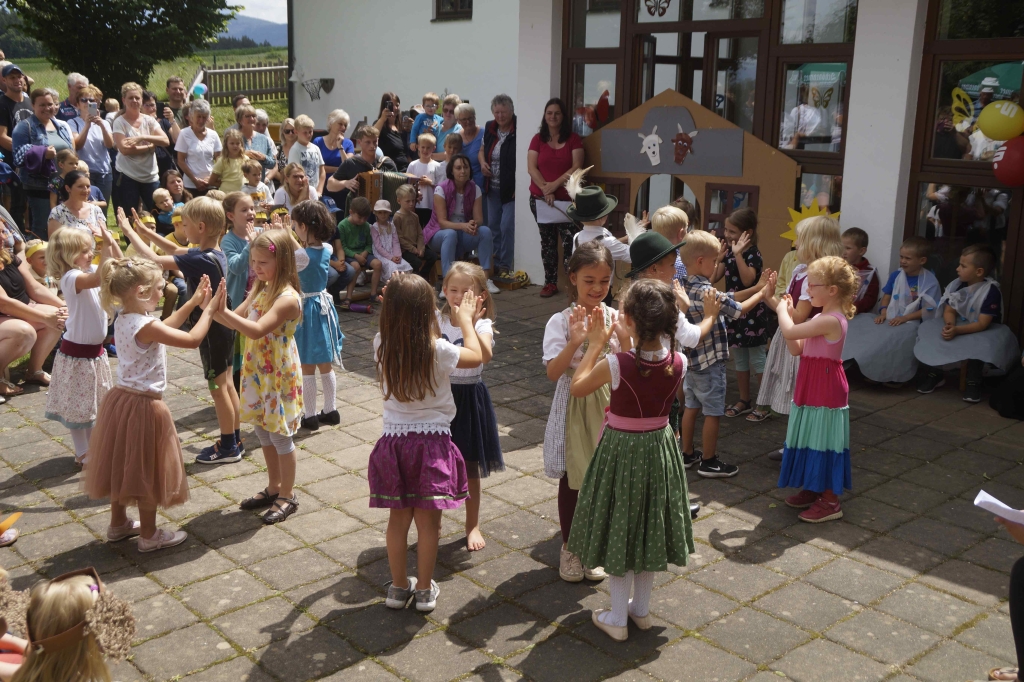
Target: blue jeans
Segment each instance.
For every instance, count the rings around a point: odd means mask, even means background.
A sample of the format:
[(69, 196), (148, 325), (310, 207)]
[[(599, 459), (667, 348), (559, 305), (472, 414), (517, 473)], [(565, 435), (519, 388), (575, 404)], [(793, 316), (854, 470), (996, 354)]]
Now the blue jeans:
[(173, 285), (177, 288), (178, 295), (175, 308), (179, 310), (187, 299), (187, 287), (185, 282), (182, 278), (174, 277), (171, 281)]
[[(331, 267), (328, 268), (328, 280), (326, 290), (333, 296), (339, 295), (340, 293), (356, 276), (355, 270), (351, 265), (347, 265), (345, 271), (341, 272)], [(332, 263), (337, 263), (337, 259), (332, 259)]]
[(701, 408), (704, 416), (709, 417), (721, 417), (725, 414), (726, 366), (724, 361), (718, 361), (703, 370), (689, 370), (686, 374), (684, 381), (684, 402), (686, 409), (696, 409)]
[(486, 226), (479, 226), (476, 235), (470, 235), (462, 230), (448, 229), (441, 229), (432, 237), (429, 243), (430, 248), (441, 256), (442, 268), (442, 275), (446, 275), (449, 269), (456, 258), (471, 250), (476, 249), (481, 267), (485, 270), (491, 269), (493, 243), (491, 230)]
[(112, 190), (114, 208), (123, 207), (126, 213), (130, 213), (131, 209), (138, 207), (140, 199), (146, 211), (151, 211), (154, 207), (152, 196), (153, 192), (159, 188), (159, 182), (146, 183), (134, 180), (121, 172)]
[(486, 220), (493, 230), (493, 242), (495, 265), (495, 272), (513, 271), (515, 243), (515, 220), (514, 201), (502, 204), (500, 188), (493, 188), (486, 194), (487, 216)]
[(105, 201), (107, 202), (107, 206), (104, 210), (105, 216), (109, 214), (112, 190), (113, 178), (112, 171), (108, 171), (104, 173), (90, 172), (90, 180), (92, 185), (99, 188)]
[[(48, 239), (48, 218), (51, 211), (49, 193), (44, 196), (32, 196), (38, 192), (29, 193), (27, 200), (30, 218), (29, 225), (29, 230), (33, 233), (35, 237), (47, 241)], [(26, 235), (27, 240), (32, 236)]]

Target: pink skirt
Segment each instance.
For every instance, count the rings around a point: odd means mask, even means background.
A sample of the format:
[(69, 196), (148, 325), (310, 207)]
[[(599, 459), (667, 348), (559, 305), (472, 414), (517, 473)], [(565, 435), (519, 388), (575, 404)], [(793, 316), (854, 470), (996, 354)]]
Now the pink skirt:
[(397, 508), (452, 509), (461, 506), (468, 497), (468, 478), (464, 459), (448, 434), (411, 433), (400, 436), (381, 436), (370, 455), (368, 473), (371, 508)]
[(103, 400), (89, 446), (90, 455), (86, 462), (83, 489), (92, 499), (109, 498), (112, 503), (149, 508), (176, 506), (188, 500), (189, 494), (182, 452), (171, 412), (159, 395), (139, 392), (122, 386), (114, 386)]

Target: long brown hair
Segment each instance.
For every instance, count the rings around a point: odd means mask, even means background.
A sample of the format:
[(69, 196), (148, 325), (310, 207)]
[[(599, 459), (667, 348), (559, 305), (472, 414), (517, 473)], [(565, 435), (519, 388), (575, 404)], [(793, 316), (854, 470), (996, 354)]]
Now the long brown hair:
[[(637, 369), (641, 370), (641, 359), (641, 345), (660, 339), (664, 334), (670, 337), (670, 354), (675, 353), (676, 347), (675, 337), (679, 313), (673, 289), (662, 281), (650, 279), (642, 279), (634, 282), (627, 291), (623, 301), (623, 312), (632, 320), (638, 337), (635, 355)], [(673, 365), (671, 359), (665, 373), (671, 374)]]
[(273, 229), (262, 232), (252, 243), (249, 251), (262, 250), (271, 254), (276, 259), (276, 270), (273, 282), (267, 282), (257, 279), (253, 286), (253, 300), (264, 291), (268, 291), (267, 304), (271, 305), (287, 286), (291, 286), (297, 293), (301, 290), (296, 268), (294, 247), (291, 237), (285, 229)]
[(434, 377), (435, 349), (434, 342), (440, 335), (434, 288), (424, 279), (414, 274), (396, 273), (390, 280), (385, 290), (379, 322), (380, 340), (376, 361), (377, 375), (385, 400), (393, 397), (402, 402), (423, 401), (429, 395), (436, 395)]

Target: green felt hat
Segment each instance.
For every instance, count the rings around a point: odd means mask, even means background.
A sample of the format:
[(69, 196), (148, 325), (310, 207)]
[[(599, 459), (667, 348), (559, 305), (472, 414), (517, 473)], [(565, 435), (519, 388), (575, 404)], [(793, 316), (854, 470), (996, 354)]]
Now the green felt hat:
[(651, 230), (640, 235), (631, 243), (629, 248), (631, 261), (634, 267), (626, 276), (632, 278), (638, 276), (642, 271), (652, 266), (666, 256), (675, 251), (685, 243), (684, 241), (674, 245), (664, 236)]
[(606, 195), (600, 187), (594, 186), (589, 186), (578, 190), (574, 202), (567, 208), (566, 215), (574, 221), (582, 223), (596, 221), (614, 211), (618, 204), (617, 197), (610, 195)]

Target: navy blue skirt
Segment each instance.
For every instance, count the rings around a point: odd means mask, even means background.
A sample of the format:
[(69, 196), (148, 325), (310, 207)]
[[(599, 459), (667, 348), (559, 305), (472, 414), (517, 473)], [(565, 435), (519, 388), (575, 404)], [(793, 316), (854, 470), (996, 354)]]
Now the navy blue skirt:
[(451, 387), (457, 413), (451, 425), (451, 438), (462, 454), (466, 464), (467, 473), (470, 478), (485, 478), (492, 472), (499, 472), (505, 469), (498, 433), (495, 413), (488, 388), (481, 380), (471, 384), (452, 383)]

